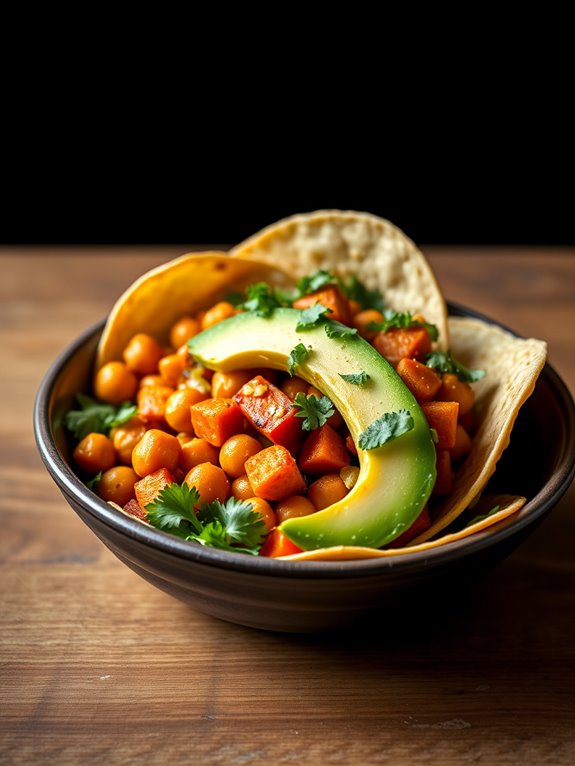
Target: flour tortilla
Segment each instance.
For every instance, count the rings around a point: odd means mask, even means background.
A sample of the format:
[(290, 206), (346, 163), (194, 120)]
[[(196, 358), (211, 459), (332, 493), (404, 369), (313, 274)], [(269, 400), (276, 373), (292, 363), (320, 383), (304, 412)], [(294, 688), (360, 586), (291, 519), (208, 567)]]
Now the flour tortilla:
[(479, 427), (473, 438), (471, 451), (456, 472), (452, 494), (434, 511), (435, 520), (430, 528), (413, 540), (414, 545), (428, 540), (446, 527), (477, 499), (495, 470), (497, 462), (508, 445), (515, 420), (522, 406), (533, 391), (538, 377), (546, 361), (547, 344), (541, 340), (520, 338), (497, 326), (474, 318), (451, 317), (449, 321), (452, 355), (469, 369), (484, 369), (487, 375), (473, 385), (476, 397), (476, 410)]
[(123, 350), (133, 335), (141, 332), (150, 334), (163, 344), (167, 344), (170, 327), (181, 317), (210, 307), (217, 300), (222, 300), (226, 293), (240, 290), (249, 284), (264, 280), (278, 286), (285, 286), (293, 284), (287, 275), (269, 266), (237, 258), (231, 259), (226, 252), (211, 251), (187, 254), (159, 266), (142, 275), (117, 300), (108, 317), (98, 348), (96, 362), (96, 370), (107, 362), (121, 359)]
[(283, 556), (280, 560), (301, 561), (337, 561), (376, 558), (390, 558), (412, 553), (424, 552), (459, 541), (471, 536), (491, 534), (502, 527), (505, 521), (509, 521), (526, 503), (526, 497), (507, 495), (496, 495), (483, 498), (475, 510), (477, 516), (487, 514), (498, 505), (498, 511), (458, 531), (427, 542), (414, 543), (402, 548), (377, 549), (360, 546), (336, 546)]
[(297, 279), (321, 269), (328, 270), (344, 278), (354, 275), (370, 289), (378, 288), (382, 293), (387, 307), (396, 310), (423, 314), (426, 321), (436, 325), (439, 333), (437, 348), (445, 351), (449, 346), (446, 304), (436, 278), (428, 261), (412, 240), (391, 222), (371, 214), (348, 211), (326, 210), (289, 217), (269, 226), (232, 249), (231, 256), (255, 260), (285, 269)]

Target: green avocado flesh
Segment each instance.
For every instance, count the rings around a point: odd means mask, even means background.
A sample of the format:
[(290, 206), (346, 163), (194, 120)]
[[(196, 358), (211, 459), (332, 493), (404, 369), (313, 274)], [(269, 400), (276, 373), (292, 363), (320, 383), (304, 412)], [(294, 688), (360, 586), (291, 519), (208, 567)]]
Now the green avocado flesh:
[[(356, 445), (360, 434), (374, 421), (386, 413), (404, 408), (410, 411), (414, 421), (413, 430), (380, 447), (367, 451), (358, 448), (360, 471), (358, 481), (346, 497), (325, 509), (310, 515), (284, 521), (278, 528), (301, 549), (308, 550), (338, 545), (358, 545), (379, 548), (393, 540), (410, 527), (425, 505), (435, 482), (436, 451), (427, 421), (415, 399), (391, 365), (366, 341), (357, 335), (329, 339), (322, 324), (295, 331), (301, 312), (294, 309), (276, 309), (268, 319), (248, 311), (221, 322), (193, 337), (188, 343), (191, 355), (209, 369), (226, 372), (237, 369), (272, 368), (287, 371), (289, 354), (299, 342), (312, 349), (305, 360), (297, 367), (296, 374), (323, 392), (335, 405), (345, 420)], [(370, 377), (364, 385), (357, 385), (344, 381), (339, 375), (358, 373), (364, 370)]]

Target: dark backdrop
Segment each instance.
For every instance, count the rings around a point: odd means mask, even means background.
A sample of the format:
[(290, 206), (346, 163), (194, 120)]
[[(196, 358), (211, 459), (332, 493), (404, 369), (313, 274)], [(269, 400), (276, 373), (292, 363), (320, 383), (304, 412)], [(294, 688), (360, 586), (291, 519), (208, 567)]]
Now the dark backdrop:
[(325, 155), (321, 161), (300, 163), (246, 154), (238, 164), (227, 157), (201, 157), (198, 151), (186, 161), (177, 155), (151, 162), (144, 152), (126, 159), (95, 156), (62, 165), (58, 155), (21, 166), (3, 184), (4, 199), (0, 227), (0, 244), (177, 244), (235, 244), (263, 227), (287, 215), (323, 208), (366, 210), (392, 220), (419, 244), (469, 244), (574, 245), (572, 173), (566, 156), (539, 155), (538, 161), (518, 151), (511, 162), (501, 154), (495, 162), (487, 156), (452, 154), (448, 163), (442, 154), (404, 164), (402, 154), (393, 166), (386, 157), (363, 155), (343, 163)]

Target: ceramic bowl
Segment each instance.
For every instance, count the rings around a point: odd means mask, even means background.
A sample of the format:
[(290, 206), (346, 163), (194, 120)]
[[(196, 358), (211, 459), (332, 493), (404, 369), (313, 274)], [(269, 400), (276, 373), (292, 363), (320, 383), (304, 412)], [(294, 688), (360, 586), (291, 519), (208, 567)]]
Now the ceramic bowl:
[[(443, 599), (468, 586), (481, 572), (502, 560), (544, 519), (566, 491), (575, 473), (575, 410), (572, 398), (561, 378), (548, 363), (543, 370), (533, 394), (521, 410), (509, 445), (489, 486), (489, 490), (525, 495), (529, 501), (512, 524), (426, 551), (389, 558), (338, 562), (292, 562), (220, 551), (184, 541), (124, 515), (101, 500), (76, 477), (70, 463), (71, 448), (62, 418), (72, 404), (75, 392), (88, 389), (94, 357), (103, 322), (83, 334), (62, 353), (44, 378), (36, 398), (34, 420), (36, 439), (44, 464), (70, 506), (96, 535), (125, 564), (150, 583), (204, 613), (239, 624), (274, 631), (313, 632), (345, 626), (382, 613), (389, 615), (396, 606), (426, 598), (430, 588)], [(451, 314), (478, 316), (473, 312), (451, 304)], [(537, 433), (537, 450), (533, 449), (533, 433)]]

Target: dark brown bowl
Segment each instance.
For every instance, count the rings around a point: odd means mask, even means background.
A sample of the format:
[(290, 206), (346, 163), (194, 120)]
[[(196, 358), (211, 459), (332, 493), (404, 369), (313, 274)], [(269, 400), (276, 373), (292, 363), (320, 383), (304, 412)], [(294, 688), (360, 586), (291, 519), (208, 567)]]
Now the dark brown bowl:
[[(209, 615), (248, 626), (277, 631), (310, 632), (343, 626), (385, 611), (387, 618), (395, 606), (410, 600), (424, 599), (430, 588), (442, 587), (442, 600), (468, 586), (480, 572), (504, 559), (549, 512), (569, 487), (575, 471), (575, 405), (564, 383), (551, 366), (546, 364), (534, 392), (521, 411), (511, 440), (488, 490), (524, 495), (530, 499), (516, 522), (494, 532), (489, 531), (424, 552), (389, 558), (338, 562), (291, 562), (231, 553), (186, 542), (118, 512), (85, 487), (69, 465), (70, 446), (62, 418), (72, 404), (75, 392), (88, 389), (96, 347), (103, 327), (103, 322), (81, 335), (55, 362), (43, 381), (36, 398), (34, 420), (36, 440), (45, 465), (71, 507), (116, 556), (150, 583)], [(473, 312), (451, 304), (451, 315), (478, 316)], [(537, 433), (537, 450), (533, 448), (532, 434)]]

